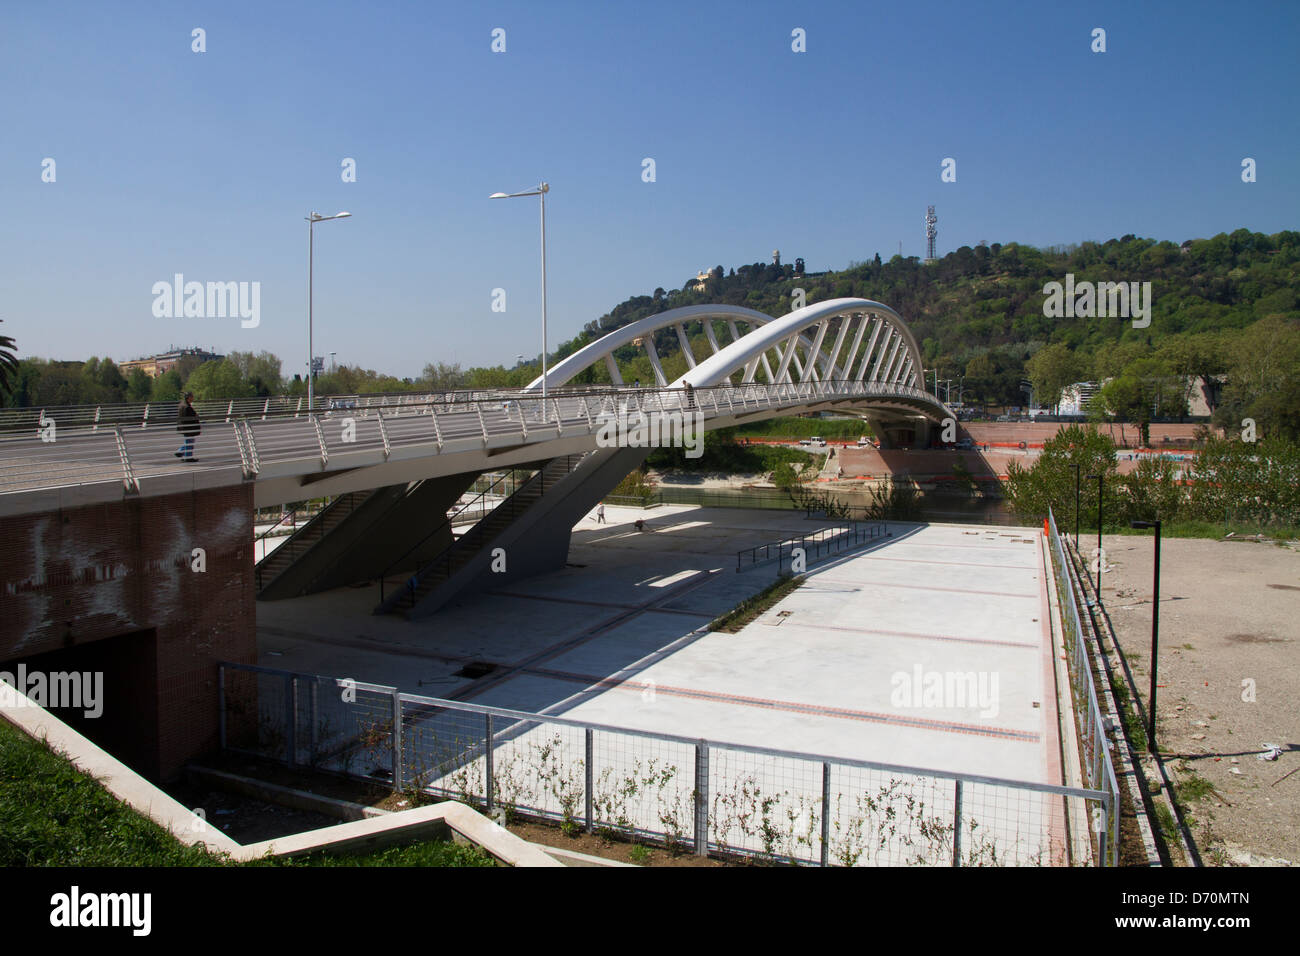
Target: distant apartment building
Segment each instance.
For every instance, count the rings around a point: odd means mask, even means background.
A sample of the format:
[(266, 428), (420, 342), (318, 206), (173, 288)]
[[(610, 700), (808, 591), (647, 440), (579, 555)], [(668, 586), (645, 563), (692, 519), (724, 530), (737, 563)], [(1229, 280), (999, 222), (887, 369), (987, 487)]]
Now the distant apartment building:
[(1093, 382), (1078, 382), (1065, 387), (1062, 391), (1057, 411), (1061, 415), (1082, 415), (1086, 413), (1088, 405), (1103, 383)]
[(168, 352), (144, 358), (118, 363), (118, 368), (124, 376), (129, 376), (133, 370), (138, 368), (151, 378), (156, 378), (174, 368), (177, 363), (186, 358), (194, 358), (201, 362), (224, 359), (223, 355), (197, 348), (178, 348), (172, 347)]

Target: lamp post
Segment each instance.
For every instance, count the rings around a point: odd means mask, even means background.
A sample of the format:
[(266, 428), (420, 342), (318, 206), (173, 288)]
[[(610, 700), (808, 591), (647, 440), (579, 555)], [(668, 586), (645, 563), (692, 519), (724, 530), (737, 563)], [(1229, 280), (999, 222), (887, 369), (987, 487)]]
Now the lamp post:
[(1130, 526), (1136, 529), (1154, 528), (1154, 546), (1153, 603), (1151, 653), (1151, 672), (1149, 698), (1149, 719), (1148, 735), (1150, 751), (1153, 755), (1157, 753), (1156, 738), (1156, 721), (1158, 650), (1158, 623), (1161, 543), (1161, 520), (1143, 521), (1133, 520)]
[(313, 211), (306, 219), (309, 224), (309, 342), (307, 372), (308, 396), (308, 414), (312, 413), (314, 402), (314, 363), (315, 365), (313, 334), (313, 279), (314, 257), (314, 225), (318, 222), (328, 221), (351, 217), (351, 212), (342, 211), (333, 216), (325, 217)]
[(545, 417), (545, 403), (547, 396), (547, 322), (546, 267), (545, 214), (545, 197), (550, 185), (542, 181), (536, 189), (510, 194), (499, 192), (491, 195), (489, 199), (498, 199), (540, 196), (541, 220), (542, 305), (542, 338), (541, 371), (543, 410), (543, 417)]
[(1094, 479), (1098, 480), (1098, 491), (1099, 495), (1098, 508), (1098, 560), (1096, 590), (1097, 602), (1101, 603), (1101, 578), (1103, 558), (1102, 543), (1103, 497), (1104, 474), (1090, 474), (1085, 476), (1089, 480)]

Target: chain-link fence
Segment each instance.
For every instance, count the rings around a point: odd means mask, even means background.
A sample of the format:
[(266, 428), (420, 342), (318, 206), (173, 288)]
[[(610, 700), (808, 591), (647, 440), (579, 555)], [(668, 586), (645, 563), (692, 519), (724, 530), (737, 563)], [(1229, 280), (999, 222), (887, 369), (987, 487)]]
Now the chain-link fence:
[[(1107, 836), (1117, 831), (1115, 790), (1071, 788), (717, 742), (590, 723), (572, 719), (399, 693), (389, 687), (229, 663), (221, 665), (223, 747), (238, 751), (460, 801), (507, 820), (522, 818), (557, 822), (566, 832), (598, 832), (617, 838), (655, 840), (673, 850), (809, 865), (926, 865), (933, 866), (1113, 864)], [(1101, 819), (1103, 834), (1089, 860), (1071, 856), (1065, 824), (1066, 800), (1084, 805), (1089, 819)]]

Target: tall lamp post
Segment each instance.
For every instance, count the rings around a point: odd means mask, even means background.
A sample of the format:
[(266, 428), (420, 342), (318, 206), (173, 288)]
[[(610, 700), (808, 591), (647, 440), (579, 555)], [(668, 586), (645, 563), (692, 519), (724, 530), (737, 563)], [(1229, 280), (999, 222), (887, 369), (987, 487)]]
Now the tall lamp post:
[(308, 396), (308, 414), (312, 412), (314, 405), (314, 380), (315, 364), (313, 334), (313, 279), (314, 257), (314, 225), (318, 222), (328, 221), (351, 217), (351, 212), (342, 211), (333, 216), (325, 217), (313, 211), (306, 219), (309, 224), (309, 344), (307, 370)]
[(1098, 559), (1096, 589), (1097, 602), (1101, 603), (1101, 577), (1103, 560), (1102, 543), (1103, 499), (1104, 474), (1090, 474), (1085, 476), (1088, 480), (1097, 479), (1099, 496), (1098, 505)]
[(1161, 533), (1161, 520), (1146, 521), (1132, 520), (1130, 526), (1136, 529), (1155, 528), (1154, 545), (1153, 604), (1151, 653), (1151, 672), (1149, 698), (1149, 720), (1148, 735), (1150, 751), (1153, 755), (1157, 753), (1156, 738), (1156, 708), (1158, 653), (1158, 633)]
[(540, 196), (541, 220), (541, 254), (542, 276), (542, 338), (541, 371), (543, 410), (543, 417), (545, 417), (545, 403), (547, 396), (547, 319), (545, 215), (545, 196), (549, 189), (549, 184), (543, 181), (536, 189), (509, 194), (501, 192), (491, 194), (490, 199), (498, 199)]

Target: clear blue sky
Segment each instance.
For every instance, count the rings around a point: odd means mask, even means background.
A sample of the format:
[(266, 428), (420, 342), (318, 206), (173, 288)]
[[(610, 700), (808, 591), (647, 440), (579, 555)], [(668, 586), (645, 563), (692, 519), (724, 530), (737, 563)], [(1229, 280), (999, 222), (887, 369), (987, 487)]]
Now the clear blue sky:
[[(412, 377), (429, 361), (509, 365), (540, 350), (538, 200), (488, 201), (490, 192), (523, 190), (547, 179), (550, 334), (552, 348), (628, 296), (678, 287), (699, 269), (802, 256), (815, 271), (882, 254), (923, 255), (925, 205), (937, 205), (940, 253), (982, 240), (1046, 245), (1135, 234), (1178, 241), (1242, 227), (1265, 232), (1300, 228), (1300, 133), (1296, 120), (1300, 3), (621, 3), (108, 3), (6, 3), (0, 17), (0, 96), (3, 100), (0, 332), (16, 337), (21, 356), (134, 358), (182, 343), (280, 354), (287, 374), (303, 370), (306, 348), (306, 213), (351, 210), (353, 219), (316, 226), (316, 353)], [(261, 326), (243, 330), (235, 318), (154, 318), (152, 284), (181, 272), (187, 280), (261, 282)], [(957, 159), (957, 183), (940, 183), (942, 158)], [(1107, 29), (1107, 53), (1090, 52), (1092, 28)], [(1240, 161), (1257, 159), (1258, 182), (1241, 183)], [(357, 183), (341, 182), (342, 158), (356, 158)], [(507, 289), (507, 312), (491, 312), (493, 288)], [(206, 29), (206, 53), (191, 52), (192, 28)], [(793, 28), (806, 29), (807, 53), (791, 52)], [(41, 182), (43, 158), (56, 160), (57, 182)], [(506, 53), (489, 49), (495, 27), (506, 29)], [(655, 159), (657, 182), (642, 182), (642, 158)]]

